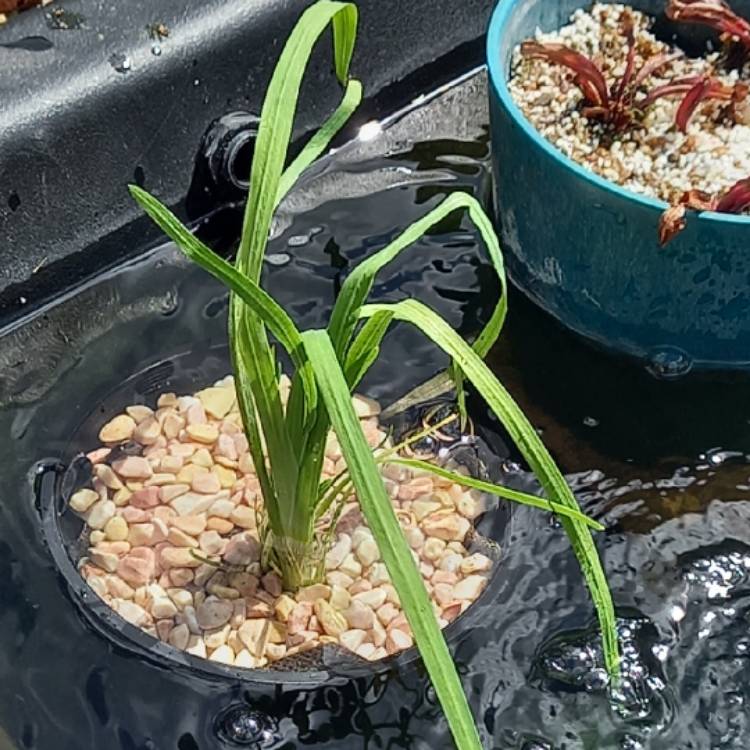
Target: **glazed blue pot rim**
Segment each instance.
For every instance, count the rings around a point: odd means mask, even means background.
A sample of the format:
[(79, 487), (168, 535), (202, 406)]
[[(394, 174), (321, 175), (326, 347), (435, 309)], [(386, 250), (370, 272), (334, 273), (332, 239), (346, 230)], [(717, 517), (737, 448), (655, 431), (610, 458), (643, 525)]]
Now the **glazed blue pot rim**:
[[(579, 177), (622, 199), (638, 203), (645, 207), (661, 213), (669, 206), (666, 202), (638, 194), (600, 176), (584, 167), (564, 154), (553, 144), (541, 135), (516, 104), (507, 85), (507, 78), (499, 52), (504, 28), (522, 0), (499, 0), (492, 14), (487, 35), (486, 52), (490, 83), (502, 104), (529, 139), (545, 152), (548, 156)], [(750, 217), (707, 211), (697, 213), (693, 219), (750, 226)]]

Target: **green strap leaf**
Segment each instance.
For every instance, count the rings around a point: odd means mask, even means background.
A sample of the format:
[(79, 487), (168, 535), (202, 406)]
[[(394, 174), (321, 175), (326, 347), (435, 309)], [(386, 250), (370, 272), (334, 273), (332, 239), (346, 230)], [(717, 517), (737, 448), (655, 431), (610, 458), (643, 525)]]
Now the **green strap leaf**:
[[(354, 4), (330, 0), (320, 0), (305, 10), (288, 39), (278, 61), (265, 96), (256, 143), (248, 196), (243, 223), (242, 235), (237, 257), (238, 266), (253, 280), (258, 280), (274, 210), (280, 193), (279, 186), (292, 130), (302, 79), (315, 43), (329, 24), (333, 23), (334, 51), (336, 74), (342, 85), (346, 85), (356, 36), (358, 13)], [(348, 92), (350, 97), (356, 96), (356, 87)]]
[(406, 616), (459, 750), (481, 750), (481, 743), (453, 660), (440, 630), (428, 595), (386, 491), (380, 474), (353, 407), (348, 385), (329, 336), (325, 331), (307, 331), (302, 336), (316, 375), (321, 394), (340, 444), (364, 514), (375, 538), (392, 581), (399, 595)]
[(311, 138), (291, 164), (284, 171), (279, 184), (276, 205), (278, 205), (289, 192), (305, 169), (313, 163), (326, 149), (337, 133), (342, 129), (361, 102), (363, 94), (362, 84), (357, 79), (349, 79), (341, 104), (315, 134)]
[(306, 399), (312, 408), (316, 406), (317, 390), (313, 374), (306, 355), (299, 330), (284, 309), (256, 283), (246, 277), (233, 266), (199, 240), (176, 216), (157, 199), (136, 185), (130, 185), (129, 189), (132, 196), (152, 219), (175, 243), (184, 254), (220, 281), (255, 312), (289, 355), (298, 371)]
[[(580, 508), (570, 488), (532, 426), (513, 399), (474, 350), (436, 313), (416, 300), (407, 300), (394, 304), (375, 304), (364, 306), (359, 313), (364, 319), (384, 312), (392, 313), (394, 319), (412, 323), (449, 355), (480, 394), (504, 426), (541, 482), (547, 496), (560, 504), (580, 512)], [(614, 605), (597, 550), (588, 528), (583, 522), (562, 516), (561, 520), (579, 562), (596, 608), (602, 634), (604, 655), (607, 669), (615, 679), (619, 673), (619, 652)]]
[(336, 346), (337, 355), (342, 359), (348, 347), (356, 324), (356, 313), (366, 301), (378, 272), (395, 258), (405, 249), (419, 239), (433, 226), (455, 211), (461, 209), (467, 210), (471, 219), (477, 227), (485, 243), (491, 262), (497, 273), (501, 286), (501, 297), (488, 322), (474, 343), (474, 349), (481, 357), (485, 356), (500, 334), (507, 312), (507, 283), (503, 259), (498, 239), (491, 222), (478, 201), (467, 193), (460, 192), (452, 194), (426, 215), (415, 222), (387, 246), (355, 267), (345, 280), (334, 307), (328, 329)]
[(580, 511), (544, 498), (518, 491), (456, 472), (423, 460), (398, 457), (385, 459), (384, 463), (399, 465), (409, 468), (428, 472), (449, 480), (457, 484), (518, 503), (539, 509), (551, 511), (558, 515), (573, 519), (590, 527), (595, 530), (601, 531), (605, 529), (603, 525)]
[(389, 327), (393, 316), (388, 313), (382, 313), (374, 316), (365, 322), (349, 349), (346, 358), (345, 371), (347, 382), (351, 390), (354, 390), (379, 355), (381, 342)]
[[(241, 237), (236, 260), (236, 267), (253, 281), (259, 281), (273, 214), (279, 197), (288, 185), (280, 186), (303, 76), (315, 44), (329, 24), (333, 25), (334, 57), (337, 77), (342, 85), (346, 85), (356, 36), (358, 13), (354, 4), (331, 0), (320, 0), (305, 10), (289, 37), (279, 58), (265, 96), (255, 149)], [(304, 495), (308, 482), (300, 482), (300, 469), (305, 472), (305, 454), (299, 453), (299, 441), (290, 433), (277, 388), (273, 387), (276, 365), (262, 320), (238, 298), (233, 295), (230, 307), (230, 337), (234, 361), (239, 364), (238, 397), (247, 402), (254, 402), (266, 444), (273, 483), (283, 520), (283, 529), (276, 529), (279, 536), (295, 538), (301, 542), (309, 536), (308, 497)], [(298, 172), (332, 134), (334, 128), (329, 126), (327, 132), (313, 142), (287, 172), (287, 184), (293, 183)], [(356, 102), (361, 93), (356, 84), (347, 87), (344, 104), (333, 114), (333, 126), (339, 126), (342, 117)], [(307, 402), (298, 407), (299, 399), (295, 395), (293, 421), (308, 424), (315, 419), (315, 407)]]

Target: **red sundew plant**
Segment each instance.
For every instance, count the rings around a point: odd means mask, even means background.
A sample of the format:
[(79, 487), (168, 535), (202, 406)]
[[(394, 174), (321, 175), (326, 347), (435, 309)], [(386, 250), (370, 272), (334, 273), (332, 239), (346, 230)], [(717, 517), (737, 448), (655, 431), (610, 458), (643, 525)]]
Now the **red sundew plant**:
[(583, 93), (586, 103), (581, 112), (588, 118), (602, 121), (616, 132), (622, 132), (642, 118), (644, 111), (659, 99), (678, 96), (683, 97), (675, 117), (675, 124), (682, 133), (686, 132), (689, 122), (701, 103), (710, 100), (728, 102), (733, 120), (750, 125), (749, 87), (743, 83), (728, 85), (709, 75), (693, 76), (674, 80), (652, 89), (636, 100), (639, 90), (649, 78), (678, 56), (664, 53), (657, 54), (648, 59), (636, 74), (635, 69), (635, 46), (632, 31), (627, 30), (628, 53), (625, 71), (619, 80), (609, 87), (602, 71), (592, 60), (564, 45), (556, 43), (523, 42), (520, 53), (527, 59), (543, 59), (567, 68), (575, 73), (573, 81)]
[(750, 177), (739, 181), (720, 196), (712, 196), (702, 191), (692, 190), (685, 193), (676, 204), (667, 209), (662, 215), (659, 227), (659, 241), (662, 248), (686, 227), (686, 213), (688, 209), (696, 211), (711, 211), (730, 214), (739, 214), (750, 208)]
[(742, 52), (741, 63), (745, 60), (750, 52), (750, 22), (736, 14), (724, 0), (669, 0), (666, 10), (667, 17), (675, 21), (706, 26), (713, 29), (719, 33), (723, 43), (729, 45), (737, 45)]
[[(582, 112), (586, 117), (604, 122), (616, 132), (622, 132), (639, 120), (647, 108), (661, 98), (683, 96), (675, 117), (675, 123), (679, 131), (686, 132), (689, 122), (702, 102), (712, 100), (726, 102), (730, 105), (730, 114), (735, 121), (750, 126), (749, 87), (743, 83), (729, 85), (708, 74), (676, 79), (645, 92), (643, 96), (637, 98), (639, 90), (652, 75), (681, 55), (661, 53), (648, 58), (639, 71), (635, 71), (636, 46), (632, 24), (627, 18), (623, 23), (623, 33), (627, 41), (628, 49), (625, 70), (620, 79), (609, 86), (601, 68), (586, 56), (560, 43), (541, 43), (531, 40), (521, 44), (521, 55), (528, 59), (542, 59), (567, 68), (574, 73), (573, 81), (584, 95), (585, 103)], [(669, 0), (666, 11), (667, 16), (672, 20), (708, 26), (719, 32), (724, 44), (735, 43), (743, 49), (743, 61), (750, 52), (750, 22), (734, 13), (724, 0)]]
[(616, 132), (622, 132), (638, 120), (644, 110), (643, 99), (636, 101), (638, 91), (648, 78), (674, 59), (675, 55), (663, 53), (650, 57), (637, 72), (635, 62), (636, 48), (632, 25), (624, 29), (628, 47), (626, 66), (623, 74), (610, 88), (602, 71), (592, 60), (562, 44), (556, 43), (541, 43), (531, 40), (521, 44), (521, 55), (527, 59), (541, 59), (568, 68), (575, 74), (573, 81), (584, 95), (585, 103), (582, 112), (587, 118), (600, 121), (609, 126)]

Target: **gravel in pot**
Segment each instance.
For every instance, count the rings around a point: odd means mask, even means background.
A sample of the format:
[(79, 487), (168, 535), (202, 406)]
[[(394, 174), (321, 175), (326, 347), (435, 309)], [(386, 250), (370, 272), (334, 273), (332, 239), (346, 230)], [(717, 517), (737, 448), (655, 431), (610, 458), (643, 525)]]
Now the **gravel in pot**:
[[(517, 104), (539, 132), (566, 155), (590, 170), (634, 192), (678, 205), (691, 190), (719, 197), (750, 174), (750, 106), (746, 81), (750, 80), (750, 63), (731, 68), (725, 51), (719, 49), (690, 57), (676, 44), (660, 41), (653, 32), (653, 18), (626, 5), (597, 3), (589, 10), (578, 9), (568, 24), (556, 31), (536, 34), (534, 38), (517, 46), (509, 88)], [(595, 65), (607, 87), (607, 106), (595, 106), (579, 86), (585, 80), (580, 72), (588, 65)], [(750, 191), (747, 204), (738, 206), (737, 214), (750, 210)]]
[(605, 348), (639, 359), (658, 377), (677, 378), (699, 369), (747, 368), (746, 264), (750, 197), (747, 48), (750, 7), (746, 0), (733, 1), (635, 0), (628, 4), (585, 0), (508, 0), (495, 7), (487, 40), (497, 214), (513, 280), (523, 292), (567, 327)]
[[(354, 494), (320, 521), (330, 532), (331, 546), (321, 563), (325, 570), (322, 581), (295, 592), (285, 592), (279, 575), (261, 567), (262, 509), (257, 479), (242, 428), (231, 377), (190, 396), (162, 393), (153, 408), (133, 404), (100, 428), (101, 446), (87, 453), (92, 465), (93, 482), (72, 494), (68, 506), (84, 520), (78, 569), (93, 591), (125, 620), (172, 647), (214, 662), (248, 668), (289, 667), (291, 658), (325, 645), (337, 645), (370, 662), (412, 648), (411, 632), (377, 546), (363, 518)], [(479, 598), (487, 583), (499, 548), (473, 536), (473, 521), (484, 509), (482, 495), (448, 481), (394, 465), (383, 466), (384, 479), (443, 628)], [(358, 396), (354, 402), (373, 450), (389, 451), (393, 441), (378, 422), (379, 404)], [(335, 478), (343, 467), (337, 440), (330, 436), (322, 478)]]

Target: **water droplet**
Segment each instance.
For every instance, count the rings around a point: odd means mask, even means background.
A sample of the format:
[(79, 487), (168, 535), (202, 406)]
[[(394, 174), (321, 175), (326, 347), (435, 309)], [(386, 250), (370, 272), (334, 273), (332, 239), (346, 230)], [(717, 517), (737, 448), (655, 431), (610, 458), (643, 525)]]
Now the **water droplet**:
[(300, 247), (304, 246), (308, 244), (310, 240), (308, 236), (304, 235), (294, 235), (288, 239), (287, 243), (289, 247)]
[(157, 57), (162, 55), (162, 47), (158, 44), (153, 44), (151, 48), (151, 51), (153, 55)]
[(194, 87), (198, 87), (200, 84), (200, 80), (196, 78), (193, 82)]
[(662, 379), (674, 379), (682, 377), (686, 375), (691, 371), (693, 363), (689, 355), (684, 351), (677, 347), (666, 346), (654, 348), (648, 355), (649, 364), (646, 369), (655, 377)]
[(126, 55), (121, 53), (114, 53), (109, 58), (110, 65), (119, 73), (126, 73), (130, 71), (132, 66), (130, 58)]
[(686, 614), (685, 610), (681, 606), (675, 605), (671, 608), (670, 615), (672, 620), (676, 623), (678, 623), (683, 620)]
[(583, 683), (586, 690), (592, 692), (603, 690), (609, 683), (609, 676), (605, 669), (597, 668), (587, 673), (584, 677)]
[(270, 253), (265, 256), (266, 262), (270, 265), (279, 267), (285, 265), (290, 262), (291, 258), (290, 254), (284, 253)]
[(600, 423), (596, 418), (590, 416), (586, 416), (583, 420), (583, 424), (588, 427), (593, 428), (598, 427)]

